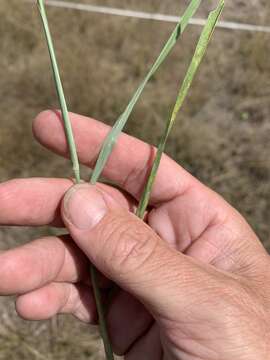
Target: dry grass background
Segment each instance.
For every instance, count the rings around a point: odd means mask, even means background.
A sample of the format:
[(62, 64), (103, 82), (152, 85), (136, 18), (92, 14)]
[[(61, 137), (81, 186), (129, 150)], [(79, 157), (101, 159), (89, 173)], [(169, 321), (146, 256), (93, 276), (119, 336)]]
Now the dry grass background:
[[(270, 164), (269, 160), (270, 118), (270, 65), (269, 58), (270, 46), (269, 35), (217, 30), (205, 60), (167, 148), (169, 154), (201, 180), (219, 192), (245, 215), (266, 246), (270, 250), (269, 210), (270, 204)], [(122, 110), (171, 31), (173, 25), (89, 14), (75, 11), (50, 8), (48, 12), (62, 71), (66, 93), (71, 110), (113, 123)], [(13, 0), (0, 0), (0, 100), (1, 115), (0, 122), (0, 181), (15, 177), (38, 176), (70, 176), (69, 163), (48, 153), (35, 143), (31, 134), (31, 121), (40, 110), (57, 106), (46, 49), (38, 15), (34, 6)], [(11, 299), (1, 299), (0, 359), (101, 359), (96, 333), (87, 326), (67, 317), (58, 319), (58, 326), (53, 322), (31, 323), (23, 322), (16, 317)], [(192, 53), (199, 29), (191, 26), (164, 67), (151, 82), (130, 121), (126, 131), (155, 144), (163, 129), (164, 122)], [(225, 19), (270, 24), (270, 7), (268, 1), (258, 0), (227, 0)], [(188, 2), (172, 0), (99, 0), (98, 4), (178, 14)], [(48, 229), (13, 229), (1, 228), (0, 233), (0, 246), (2, 250), (12, 247), (46, 233)], [(204, 15), (214, 1), (205, 1), (200, 15)]]

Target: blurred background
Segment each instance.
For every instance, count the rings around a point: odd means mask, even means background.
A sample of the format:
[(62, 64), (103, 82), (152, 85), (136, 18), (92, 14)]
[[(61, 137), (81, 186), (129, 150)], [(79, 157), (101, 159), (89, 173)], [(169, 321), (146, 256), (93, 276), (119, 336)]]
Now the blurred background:
[[(175, 160), (206, 184), (221, 194), (246, 217), (268, 250), (270, 246), (269, 208), (270, 204), (270, 60), (270, 34), (217, 29), (205, 59), (169, 141), (167, 151)], [(70, 110), (113, 124), (156, 57), (175, 25), (168, 23), (100, 15), (85, 12), (49, 7), (48, 14)], [(34, 141), (31, 132), (31, 121), (41, 110), (58, 107), (44, 38), (38, 13), (34, 4), (13, 0), (0, 0), (0, 115), (0, 181), (31, 176), (47, 176), (66, 177), (72, 175), (69, 162), (47, 152)], [(30, 323), (17, 319), (12, 298), (0, 299), (0, 359), (102, 359), (100, 342), (94, 329), (67, 316), (40, 323)], [(150, 83), (129, 122), (125, 131), (155, 145), (164, 129), (164, 124), (190, 60), (201, 28), (190, 26), (166, 63)], [(270, 25), (270, 3), (266, 0), (227, 0), (223, 20)], [(76, 2), (176, 15), (181, 14), (188, 4), (188, 0), (81, 0)], [(8, 249), (54, 230), (47, 229), (0, 228), (0, 250)], [(198, 16), (205, 17), (216, 1), (204, 1)]]

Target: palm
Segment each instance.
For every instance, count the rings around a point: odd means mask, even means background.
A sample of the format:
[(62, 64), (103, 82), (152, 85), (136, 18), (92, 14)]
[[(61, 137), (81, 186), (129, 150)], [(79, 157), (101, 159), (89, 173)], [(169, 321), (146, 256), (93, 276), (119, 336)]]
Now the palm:
[[(208, 189), (168, 158), (164, 156), (151, 199), (152, 208), (147, 217), (148, 224), (173, 248), (192, 257), (201, 264), (210, 264), (221, 270), (240, 274), (247, 266), (245, 253), (238, 253), (246, 234), (250, 238), (250, 229), (241, 217), (235, 214), (234, 210), (216, 194)], [(52, 237), (37, 240), (29, 244), (2, 254), (1, 269), (0, 294), (18, 294), (17, 310), (24, 318), (36, 320), (48, 318), (58, 313), (72, 313), (82, 321), (95, 321), (96, 313), (91, 288), (88, 281), (89, 264), (86, 257), (70, 238)], [(108, 322), (115, 350), (121, 354), (127, 354), (127, 360), (140, 359), (192, 359), (203, 358), (201, 351), (202, 347), (211, 349), (212, 345), (203, 335), (204, 331), (209, 334), (203, 319), (196, 326), (185, 323), (179, 328), (173, 327), (173, 319), (159, 319), (155, 314), (151, 314), (135, 299), (123, 290), (119, 290), (113, 297), (108, 315)], [(0, 186), (0, 224), (5, 225), (39, 226), (46, 225), (63, 226), (59, 210), (63, 196), (72, 185), (72, 181), (57, 179), (29, 179), (9, 182)], [(103, 174), (121, 187), (124, 191), (105, 185), (98, 185), (112, 197), (120, 206), (133, 211), (139, 197), (149, 169), (147, 165), (152, 158), (153, 148), (128, 136), (123, 136)], [(91, 166), (97, 155), (100, 144), (109, 129), (96, 121), (72, 115), (81, 163)], [(67, 151), (62, 123), (52, 112), (42, 114), (35, 123), (34, 132), (39, 141), (49, 148), (62, 155), (66, 155)], [(260, 246), (255, 236), (249, 242), (249, 248)], [(104, 286), (109, 285), (106, 279)]]

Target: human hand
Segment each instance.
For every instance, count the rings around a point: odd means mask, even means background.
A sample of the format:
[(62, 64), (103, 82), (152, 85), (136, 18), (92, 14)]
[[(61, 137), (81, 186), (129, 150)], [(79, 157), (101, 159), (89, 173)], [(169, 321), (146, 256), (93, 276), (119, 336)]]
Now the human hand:
[[(256, 236), (240, 214), (215, 193), (199, 182), (168, 157), (163, 157), (151, 199), (151, 206), (144, 223), (132, 214), (142, 191), (154, 153), (152, 147), (124, 134), (117, 145), (104, 172), (105, 177), (118, 185), (122, 190), (103, 184), (95, 186), (84, 184), (74, 186), (70, 180), (58, 179), (36, 179), (14, 180), (0, 185), (0, 225), (38, 226), (45, 225), (66, 226), (71, 236), (38, 239), (24, 246), (2, 253), (0, 260), (0, 295), (18, 295), (16, 306), (19, 314), (24, 318), (32, 320), (48, 319), (58, 313), (71, 313), (82, 321), (96, 322), (96, 312), (89, 277), (89, 259), (110, 281), (101, 278), (103, 288), (110, 288), (113, 281), (119, 287), (110, 304), (108, 322), (114, 349), (119, 354), (125, 354), (125, 359), (170, 360), (218, 360), (249, 360), (269, 359), (269, 319), (270, 292), (269, 257)], [(81, 162), (91, 167), (96, 159), (101, 144), (109, 128), (98, 122), (73, 114), (71, 118)], [(44, 112), (34, 122), (34, 134), (41, 143), (58, 154), (66, 156), (68, 152), (62, 123), (54, 112)]]

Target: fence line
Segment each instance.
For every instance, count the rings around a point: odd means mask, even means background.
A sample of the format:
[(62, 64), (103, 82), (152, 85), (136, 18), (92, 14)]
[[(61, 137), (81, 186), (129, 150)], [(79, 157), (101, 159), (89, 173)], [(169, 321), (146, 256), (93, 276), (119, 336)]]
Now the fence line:
[[(46, 4), (49, 6), (61, 8), (70, 9), (94, 13), (120, 16), (148, 20), (152, 20), (156, 21), (177, 23), (179, 21), (179, 17), (175, 16), (156, 13), (152, 13), (146, 12), (129, 10), (117, 8), (86, 4), (81, 3), (69, 2), (61, 0), (45, 0)], [(270, 33), (270, 26), (264, 26), (242, 23), (226, 21), (220, 21), (217, 26), (218, 27), (224, 29), (231, 30), (246, 31), (266, 33)], [(200, 26), (204, 26), (207, 20), (199, 18), (195, 18), (190, 21), (190, 24)], [(35, 3), (35, 0), (25, 0), (26, 2)]]

